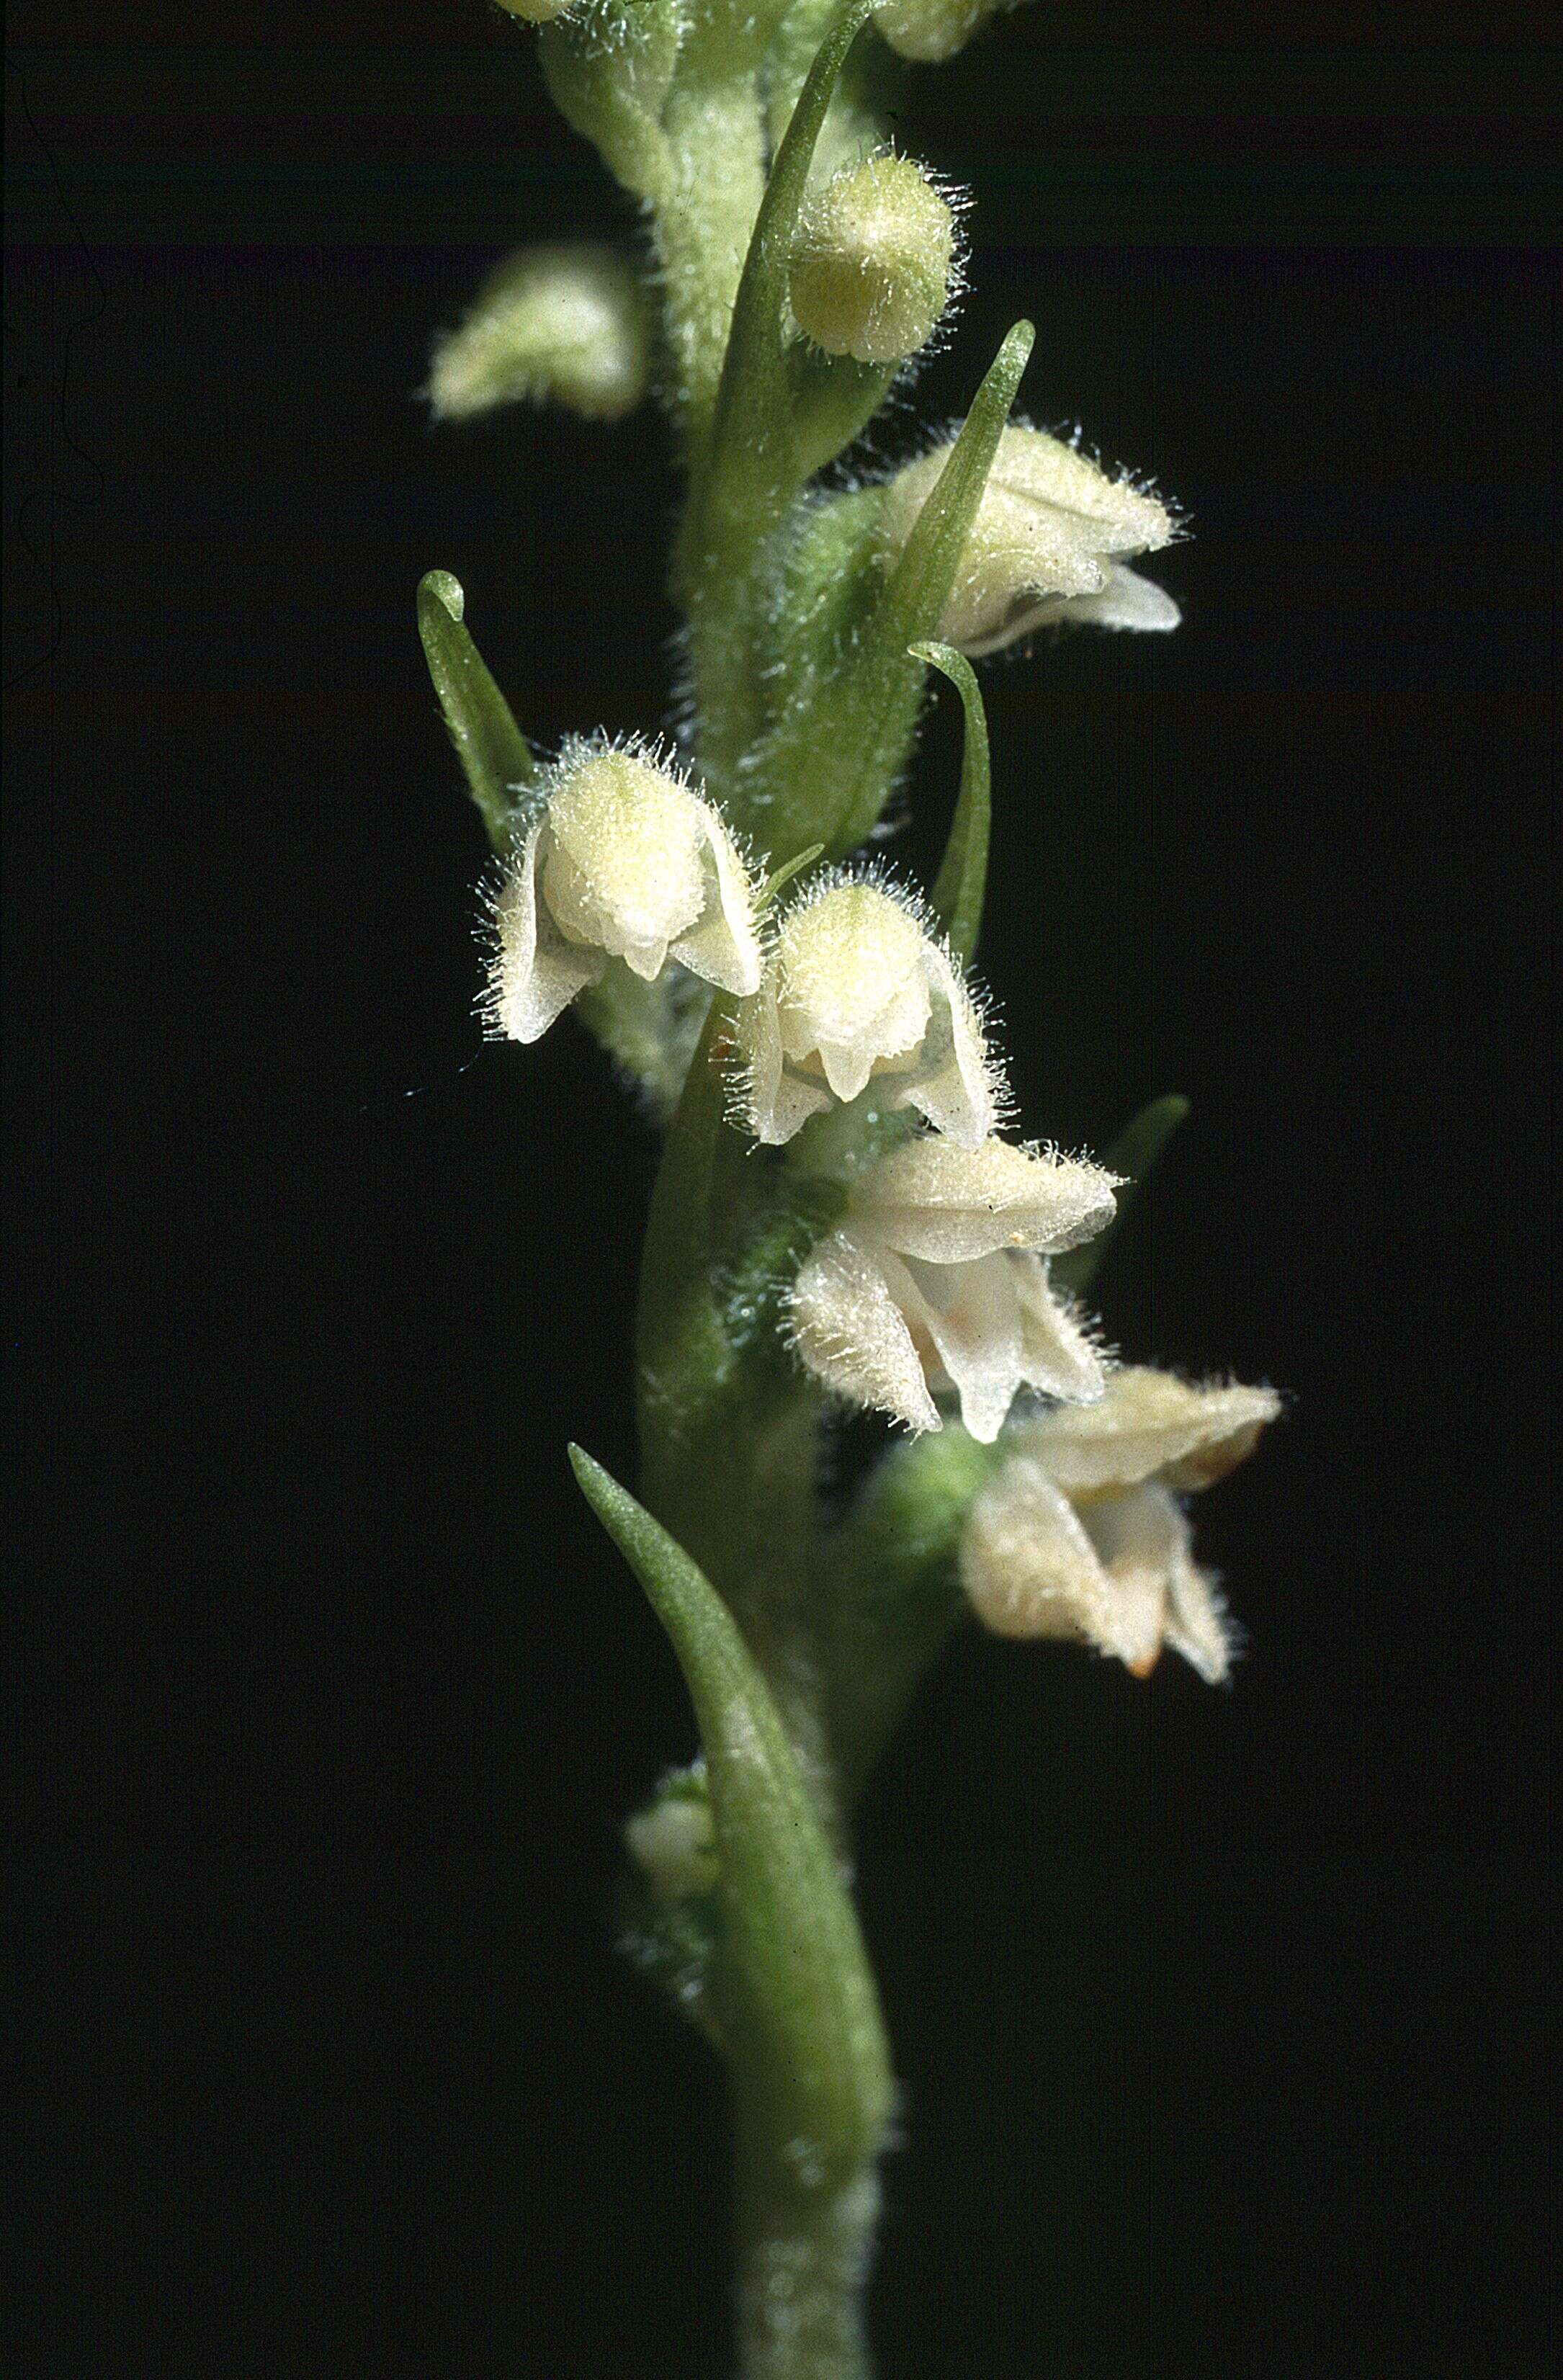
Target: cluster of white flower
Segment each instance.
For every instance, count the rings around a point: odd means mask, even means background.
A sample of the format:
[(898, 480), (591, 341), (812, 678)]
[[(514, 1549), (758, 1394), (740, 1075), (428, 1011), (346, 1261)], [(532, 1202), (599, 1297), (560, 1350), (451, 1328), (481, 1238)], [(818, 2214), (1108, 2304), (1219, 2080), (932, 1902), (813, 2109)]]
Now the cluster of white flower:
[[(916, 902), (873, 873), (829, 870), (771, 918), (762, 915), (758, 879), (713, 805), (646, 749), (580, 742), (547, 773), (494, 905), (495, 948), (487, 1008), (496, 1035), (531, 1042), (615, 961), (651, 981), (672, 961), (735, 1000), (733, 1116), (757, 1143), (788, 1144), (813, 1118), (859, 1100), (880, 1116), (904, 1111), (910, 1136), (856, 1174), (843, 1217), (801, 1264), (788, 1299), (789, 1334), (806, 1369), (839, 1400), (885, 1413), (915, 1433), (944, 1427), (937, 1398), (951, 1395), (971, 1437), (1007, 1449), (965, 1528), (962, 1571), (973, 1606), (999, 1633), (1084, 1639), (1143, 1674), (1169, 1642), (1210, 1680), (1225, 1676), (1230, 1647), (1210, 1581), (1193, 1564), (1179, 1494), (1208, 1484), (1247, 1453), (1279, 1405), (1269, 1390), (1194, 1387), (1147, 1368), (1112, 1370), (1085, 1320), (1048, 1283), (1048, 1259), (1092, 1238), (1114, 1215), (1117, 1178), (1097, 1165), (997, 1137), (1003, 1083), (972, 988)], [(1022, 1390), (1048, 1403), (1010, 1420)]]

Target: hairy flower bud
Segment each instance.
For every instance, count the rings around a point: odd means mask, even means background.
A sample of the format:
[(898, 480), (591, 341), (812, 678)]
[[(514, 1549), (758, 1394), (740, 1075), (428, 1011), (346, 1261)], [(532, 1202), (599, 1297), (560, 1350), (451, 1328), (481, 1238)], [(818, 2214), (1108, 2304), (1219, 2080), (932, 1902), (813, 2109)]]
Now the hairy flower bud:
[(674, 1904), (715, 1888), (721, 1873), (703, 1761), (672, 1773), (663, 1779), (651, 1803), (624, 1825), (624, 1844), (660, 1900)]
[(845, 1400), (888, 1413), (916, 1431), (940, 1428), (935, 1391), (957, 1393), (963, 1425), (981, 1442), (992, 1442), (1023, 1385), (1065, 1400), (1099, 1398), (1107, 1380), (1101, 1359), (1074, 1316), (1049, 1290), (1045, 1258), (1088, 1240), (1112, 1218), (1116, 1177), (1091, 1164), (989, 1140), (971, 1153), (927, 1135), (881, 1160), (854, 1185), (846, 1219), (806, 1259), (790, 1295), (789, 1320), (794, 1344), (810, 1372)]
[(521, 249), (499, 266), (459, 326), (436, 344), (427, 394), (437, 419), (465, 419), (514, 401), (553, 402), (588, 419), (612, 420), (629, 413), (644, 395), (648, 378), (649, 321), (644, 295), (629, 261), (607, 246), (583, 243)]
[(696, 974), (734, 994), (750, 995), (759, 987), (761, 965), (754, 921), (756, 893), (720, 815), (682, 780), (632, 749), (578, 745), (565, 749), (494, 906), (496, 945), (487, 1004), (495, 1034), (527, 1042), (536, 1039), (575, 997), (618, 958), (645, 981), (655, 980), (672, 955)]
[(524, 22), (539, 24), (551, 21), (563, 14), (576, 4), (576, 0), (498, 0), (498, 5), (507, 12)]
[(974, 1002), (947, 949), (932, 937), (911, 904), (875, 882), (838, 876), (794, 905), (782, 918), (757, 997), (741, 1013), (740, 1031), (745, 1064), (744, 1117), (759, 1140), (776, 1145), (790, 1139), (813, 1114), (858, 1097), (872, 1079), (881, 1078), (888, 1107), (913, 1107), (963, 1148), (977, 1148), (992, 1130), (998, 1085)]
[(999, 1634), (1084, 1641), (1145, 1676), (1169, 1644), (1210, 1683), (1222, 1680), (1230, 1670), (1233, 1640), (1213, 1578), (1194, 1564), (1189, 1524), (1175, 1493), (1207, 1487), (1245, 1458), (1281, 1408), (1274, 1390), (1236, 1386), (1195, 1387), (1147, 1366), (1120, 1371), (1089, 1412), (1058, 1409), (1016, 1426), (1004, 1439), (1010, 1456), (973, 1502), (960, 1549), (963, 1582), (980, 1618)]
[(957, 53), (990, 17), (1018, 4), (1020, 0), (881, 0), (873, 18), (885, 42), (902, 56), (916, 62), (939, 63)]
[(954, 210), (913, 161), (885, 152), (845, 167), (831, 179), (806, 212), (792, 255), (789, 285), (794, 310), (804, 332), (821, 349), (870, 364), (897, 363), (925, 345), (943, 310), (951, 287), (954, 243)]
[[(1112, 480), (1076, 448), (1035, 429), (1014, 426), (1005, 429), (940, 624), (939, 635), (972, 657), (989, 652), (1055, 619), (1089, 619), (1111, 626), (1171, 627), (1179, 616), (1169, 598), (1121, 566), (1123, 558), (1164, 547), (1175, 534), (1173, 519), (1160, 501), (1124, 480)], [(947, 443), (903, 469), (886, 490), (883, 531), (887, 564), (898, 558), (952, 450)]]

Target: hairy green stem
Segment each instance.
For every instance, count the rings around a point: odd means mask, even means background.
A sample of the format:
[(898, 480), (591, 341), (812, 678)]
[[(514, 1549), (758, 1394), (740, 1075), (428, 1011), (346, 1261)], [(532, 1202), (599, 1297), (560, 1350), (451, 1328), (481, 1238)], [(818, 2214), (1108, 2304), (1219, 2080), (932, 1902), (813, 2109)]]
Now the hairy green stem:
[(741, 2086), (734, 2091), (737, 2297), (741, 2380), (870, 2380), (872, 2370), (863, 2321), (863, 2299), (881, 2200), (877, 2175), (870, 2168), (839, 2187), (807, 2187), (766, 2121), (746, 2108)]
[(672, 388), (693, 465), (703, 450), (709, 430), (736, 291), (764, 184), (763, 128), (751, 69), (677, 84), (669, 98), (664, 123), (671, 164), (655, 210), (655, 242), (663, 277), (663, 309)]

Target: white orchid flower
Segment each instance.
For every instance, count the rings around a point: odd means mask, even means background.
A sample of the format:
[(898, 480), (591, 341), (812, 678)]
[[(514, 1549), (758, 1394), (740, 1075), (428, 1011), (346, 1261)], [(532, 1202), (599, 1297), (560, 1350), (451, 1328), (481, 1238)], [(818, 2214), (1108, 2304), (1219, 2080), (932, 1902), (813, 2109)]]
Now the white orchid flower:
[(611, 959), (621, 959), (637, 977), (652, 982), (672, 957), (700, 978), (737, 996), (753, 995), (762, 978), (754, 884), (718, 811), (679, 777), (631, 747), (579, 744), (565, 748), (494, 904), (495, 944), (487, 1006), (496, 1037), (534, 1042), (582, 990), (600, 980)]
[(929, 931), (912, 900), (869, 879), (831, 876), (791, 906), (782, 918), (757, 995), (740, 1014), (738, 1030), (743, 1059), (742, 1119), (761, 1143), (785, 1143), (815, 1114), (857, 1098), (873, 1079), (890, 1109), (913, 1108), (963, 1148), (976, 1150), (992, 1133), (1002, 1084), (988, 1053), (976, 1005), (948, 948)]
[(1006, 1439), (1007, 1458), (973, 1501), (960, 1550), (963, 1584), (981, 1620), (1000, 1635), (1084, 1641), (1144, 1677), (1169, 1645), (1211, 1683), (1230, 1672), (1234, 1639), (1213, 1578), (1193, 1561), (1190, 1527), (1178, 1494), (1208, 1487), (1246, 1458), (1281, 1406), (1273, 1390), (1232, 1385), (1195, 1386), (1150, 1367), (1128, 1367), (1113, 1375), (1101, 1400), (1087, 1411), (1055, 1410), (1017, 1424)]
[(882, 1160), (854, 1184), (846, 1219), (806, 1259), (792, 1291), (789, 1312), (794, 1341), (807, 1367), (827, 1388), (852, 1402), (884, 1411), (916, 1432), (941, 1427), (935, 1393), (954, 1391), (965, 1428), (982, 1443), (994, 1440), (1023, 1385), (1060, 1399), (1082, 1402), (1101, 1396), (1106, 1378), (1102, 1359), (1072, 1311), (1049, 1290), (1045, 1257), (1082, 1244), (1111, 1220), (1115, 1177), (1090, 1163), (989, 1140), (974, 1152), (927, 1135)]
[[(1163, 631), (1177, 626), (1180, 613), (1170, 596), (1123, 565), (1128, 558), (1166, 546), (1176, 534), (1173, 517), (1160, 500), (1124, 479), (1114, 480), (1074, 447), (1035, 429), (1015, 425), (1005, 429), (941, 619), (939, 634), (971, 657), (990, 653), (1056, 620), (1120, 628)], [(886, 490), (883, 532), (887, 565), (899, 557), (953, 449), (949, 442), (901, 470)]]

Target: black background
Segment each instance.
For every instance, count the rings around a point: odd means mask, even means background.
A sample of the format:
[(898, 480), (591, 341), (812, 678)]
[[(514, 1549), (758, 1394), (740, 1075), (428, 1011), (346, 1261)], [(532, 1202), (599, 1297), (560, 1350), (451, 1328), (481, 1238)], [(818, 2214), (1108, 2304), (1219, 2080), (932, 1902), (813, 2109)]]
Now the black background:
[[(572, 1023), (529, 1051), (479, 1046), (472, 920), (484, 853), (422, 674), (411, 599), (426, 566), (457, 572), (477, 638), (533, 736), (658, 724), (668, 686), (658, 560), (677, 492), (662, 427), (515, 415), (436, 436), (416, 399), (430, 336), (517, 238), (626, 228), (622, 200), (547, 108), (525, 35), (475, 0), (250, 7), (13, 10), (6, 593), (20, 1558), (45, 1617), (25, 1707), (51, 1849), (31, 2005), (64, 2216), (20, 2367), (200, 2374), (715, 2374), (724, 2367), (722, 2150), (715, 2072), (609, 1949), (616, 1825), (691, 1733), (672, 1657), (568, 1484), (566, 1437), (632, 1474), (624, 1342), (652, 1144)], [(1187, 611), (1177, 638), (1063, 642), (987, 673), (999, 818), (985, 952), (1029, 1130), (1099, 1148), (1145, 1097), (1182, 1088), (1196, 1111), (1101, 1286), (1109, 1330), (1135, 1356), (1281, 1384), (1290, 1416), (1198, 1519), (1252, 1643), (1231, 1694), (968, 1637), (943, 1665), (878, 1783), (861, 1840), (861, 1890), (907, 2095), (875, 2305), (887, 2376), (1529, 2372), (1543, 2314), (1519, 2137), (1540, 2063), (1525, 1929), (1541, 1847), (1525, 1723), (1545, 1703), (1541, 1555), (1496, 1556), (1494, 1516), (1534, 1508), (1534, 1382), (1508, 1352), (1542, 1286), (1541, 787), (1552, 660), (1545, 528), (1555, 303), (1543, 173), (1554, 73), (1535, 13), (1077, 6), (1061, 39), (1043, 5), (908, 86), (903, 138), (976, 190), (973, 292), (915, 412), (955, 417), (1011, 319), (1039, 324), (1023, 403), (1174, 492), (1193, 532), (1157, 569)], [(927, 731), (905, 862), (930, 865), (959, 747), (944, 702)], [(516, 1448), (504, 1451), (496, 1307), (507, 1277), (523, 1358)], [(915, 446), (911, 408), (878, 435), (883, 455)]]

